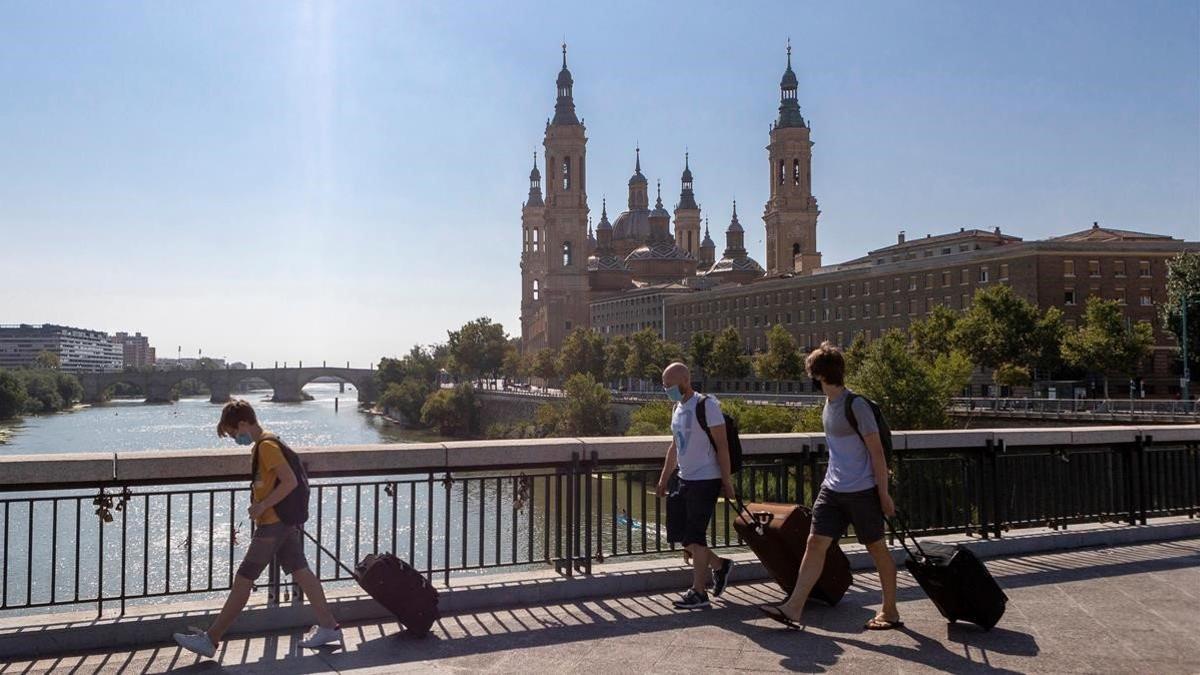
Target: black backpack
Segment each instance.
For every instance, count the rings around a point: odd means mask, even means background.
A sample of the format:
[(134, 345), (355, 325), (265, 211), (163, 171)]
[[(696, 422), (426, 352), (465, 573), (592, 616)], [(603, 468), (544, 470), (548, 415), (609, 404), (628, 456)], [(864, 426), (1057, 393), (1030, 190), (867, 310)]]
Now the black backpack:
[[(280, 439), (276, 436), (272, 435), (261, 438), (260, 443), (264, 440), (271, 440), (277, 443), (297, 479), (297, 486), (273, 507), (281, 522), (298, 527), (303, 525), (309, 519), (309, 497), (310, 489), (307, 475), (298, 455)], [(252, 485), (258, 474), (258, 444), (256, 442), (252, 457)]]
[[(742, 463), (742, 451), (736, 419), (722, 411), (725, 426), (729, 452), (731, 473), (735, 473), (740, 470)], [(698, 395), (699, 399), (697, 403), (697, 421), (708, 436), (712, 448), (716, 453), (716, 445), (706, 419), (706, 401), (709, 397), (705, 395)]]
[(864, 396), (848, 391), (845, 406), (846, 416), (849, 423), (865, 444), (865, 439), (859, 428), (853, 408), (854, 398), (861, 398), (869, 405), (879, 431), (880, 440), (883, 447), (886, 460), (890, 463), (891, 459), (893, 444), (890, 427), (880, 408), (876, 402)]

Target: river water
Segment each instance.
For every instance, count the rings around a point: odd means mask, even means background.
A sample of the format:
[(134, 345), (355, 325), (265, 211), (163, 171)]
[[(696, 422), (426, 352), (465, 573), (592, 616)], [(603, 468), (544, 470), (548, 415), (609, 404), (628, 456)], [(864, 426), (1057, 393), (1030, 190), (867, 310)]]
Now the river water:
[[(596, 502), (569, 507), (563, 477), (551, 469), (446, 474), (442, 472), (314, 481), (307, 528), (350, 565), (369, 551), (394, 551), (421, 569), (448, 569), (457, 577), (493, 567), (543, 567), (569, 544), (559, 539), (560, 523), (572, 509), (587, 508), (597, 548), (611, 554), (662, 546), (662, 508), (648, 491), (658, 470), (590, 476)], [(93, 604), (100, 594), (111, 603), (121, 597), (168, 606), (177, 594), (192, 598), (220, 596), (229, 583), (251, 535), (244, 482), (188, 486), (134, 487), (123, 503), (115, 487), (104, 491), (113, 500), (108, 521), (98, 518), (97, 489), (0, 494), (0, 618), (5, 606), (19, 612), (38, 611), (38, 605)], [(214, 433), (220, 409), (203, 396), (155, 406), (125, 399), (52, 416), (30, 417), (0, 428), (7, 436), (0, 454), (142, 451), (234, 446)], [(438, 437), (401, 428), (357, 409), (356, 391), (333, 384), (311, 384), (304, 389), (314, 400), (284, 404), (269, 403), (269, 389), (240, 395), (253, 402), (262, 424), (295, 446), (438, 441)], [(321, 576), (328, 580), (336, 571), (332, 560), (306, 541), (306, 555)], [(617, 515), (626, 509), (634, 520)]]
[[(171, 404), (147, 405), (140, 400), (122, 399), (61, 414), (29, 417), (14, 422), (0, 423), (0, 440), (0, 454), (105, 452), (187, 449), (232, 446), (230, 440), (217, 438), (215, 430), (221, 408), (204, 397), (185, 398)], [(408, 430), (357, 409), (357, 392), (348, 384), (342, 393), (337, 383), (314, 383), (303, 388), (314, 400), (298, 403), (271, 403), (271, 390), (257, 390), (238, 395), (252, 402), (264, 427), (278, 434), (292, 446), (321, 446), (350, 444), (415, 442), (439, 439), (424, 432)]]

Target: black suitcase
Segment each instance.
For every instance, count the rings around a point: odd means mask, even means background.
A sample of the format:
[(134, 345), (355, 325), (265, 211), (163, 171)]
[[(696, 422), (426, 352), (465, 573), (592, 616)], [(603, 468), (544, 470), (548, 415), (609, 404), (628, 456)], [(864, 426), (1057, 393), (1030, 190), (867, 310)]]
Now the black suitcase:
[[(988, 631), (995, 626), (1004, 614), (1008, 598), (980, 560), (968, 549), (960, 545), (951, 545), (932, 542), (919, 543), (901, 523), (899, 535), (891, 520), (888, 521), (894, 535), (899, 539), (907, 554), (905, 566), (930, 598), (943, 616), (952, 623), (962, 620), (974, 623)], [(911, 539), (917, 550), (916, 556), (908, 547), (905, 538)]]
[(440, 617), (438, 607), (438, 592), (420, 572), (391, 553), (368, 554), (351, 570), (305, 531), (306, 536), (324, 552), (334, 558), (338, 565), (353, 576), (363, 590), (394, 615), (407, 632), (418, 637), (425, 636)]

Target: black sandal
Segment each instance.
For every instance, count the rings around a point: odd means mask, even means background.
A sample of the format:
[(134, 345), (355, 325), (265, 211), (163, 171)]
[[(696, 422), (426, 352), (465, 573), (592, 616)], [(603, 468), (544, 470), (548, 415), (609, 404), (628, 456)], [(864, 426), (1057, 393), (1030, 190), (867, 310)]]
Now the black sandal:
[(890, 620), (881, 616), (877, 616), (868, 621), (865, 625), (865, 629), (878, 631), (898, 629), (904, 626), (904, 623), (898, 619), (894, 620)]
[(777, 622), (793, 630), (802, 630), (803, 626), (792, 619), (785, 614), (779, 605), (759, 605), (758, 608), (763, 614)]

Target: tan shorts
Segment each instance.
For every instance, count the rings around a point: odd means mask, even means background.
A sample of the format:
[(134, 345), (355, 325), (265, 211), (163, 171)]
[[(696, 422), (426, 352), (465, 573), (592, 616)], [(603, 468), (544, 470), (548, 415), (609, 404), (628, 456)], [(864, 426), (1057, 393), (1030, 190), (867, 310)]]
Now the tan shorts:
[(237, 571), (237, 575), (253, 581), (257, 579), (273, 558), (277, 559), (283, 571), (288, 575), (308, 567), (299, 530), (294, 526), (279, 522), (257, 527), (245, 556)]

